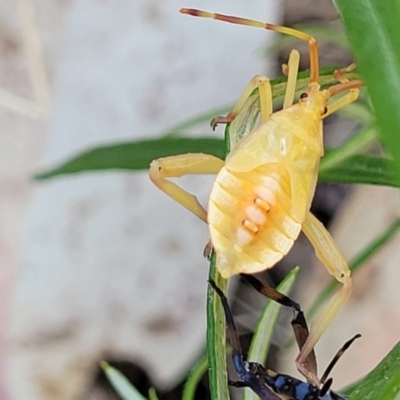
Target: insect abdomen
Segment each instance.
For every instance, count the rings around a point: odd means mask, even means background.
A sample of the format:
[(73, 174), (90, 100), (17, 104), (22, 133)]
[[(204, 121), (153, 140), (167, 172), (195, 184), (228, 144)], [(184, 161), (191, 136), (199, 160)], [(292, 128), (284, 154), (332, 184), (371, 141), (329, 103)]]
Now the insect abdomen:
[(232, 172), (225, 167), (219, 173), (213, 187), (210, 197), (208, 219), (212, 243), (217, 254), (217, 265), (220, 273), (225, 277), (242, 272), (247, 273), (253, 273), (270, 268), (284, 256), (291, 248), (301, 229), (301, 224), (290, 216), (291, 208), (291, 197), (288, 173), (276, 164), (272, 163), (257, 168), (248, 172)]

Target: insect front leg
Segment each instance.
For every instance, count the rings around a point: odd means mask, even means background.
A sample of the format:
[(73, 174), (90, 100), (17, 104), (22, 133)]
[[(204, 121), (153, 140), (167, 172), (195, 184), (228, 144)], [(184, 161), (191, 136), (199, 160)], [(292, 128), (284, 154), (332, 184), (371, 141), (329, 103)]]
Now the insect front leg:
[(208, 154), (198, 153), (192, 154), (190, 153), (162, 158), (155, 160), (150, 164), (149, 175), (153, 183), (161, 190), (173, 199), (207, 223), (207, 212), (198, 201), (197, 197), (183, 189), (174, 183), (168, 180), (168, 178), (176, 178), (190, 174), (216, 174), (224, 165), (224, 161), (214, 156)]
[(288, 64), (284, 66), (284, 69), (287, 74), (288, 78), (283, 105), (283, 109), (287, 108), (293, 104), (296, 89), (296, 85), (300, 59), (300, 55), (298, 51), (294, 49), (291, 52), (289, 57)]
[(351, 272), (346, 261), (336, 245), (330, 234), (318, 219), (309, 212), (302, 226), (302, 230), (310, 241), (314, 248), (318, 258), (324, 265), (330, 274), (334, 276), (343, 286), (341, 290), (337, 292), (326, 307), (316, 318), (313, 324), (309, 337), (300, 352), (296, 360), (297, 368), (306, 378), (308, 372), (304, 367), (304, 362), (324, 332), (351, 295), (353, 284), (350, 276)]
[(260, 102), (261, 122), (265, 122), (269, 118), (273, 111), (272, 92), (271, 86), (268, 78), (264, 76), (260, 75), (256, 75), (249, 83), (246, 87), (233, 109), (225, 117), (221, 116), (215, 118), (211, 121), (211, 125), (213, 129), (220, 123), (229, 123), (233, 121), (243, 108), (247, 100), (251, 95), (254, 89), (258, 88), (259, 92)]
[[(322, 118), (325, 118), (340, 109), (353, 102), (357, 100), (359, 96), (359, 89), (362, 85), (362, 82), (358, 80), (350, 81), (344, 75), (344, 73), (353, 71), (355, 68), (355, 64), (351, 64), (349, 67), (343, 68), (335, 71), (334, 76), (340, 83), (340, 84), (332, 86), (329, 90), (332, 96), (347, 90), (350, 91), (328, 105), (328, 112), (323, 115)], [(350, 89), (349, 85), (353, 85), (354, 87)]]

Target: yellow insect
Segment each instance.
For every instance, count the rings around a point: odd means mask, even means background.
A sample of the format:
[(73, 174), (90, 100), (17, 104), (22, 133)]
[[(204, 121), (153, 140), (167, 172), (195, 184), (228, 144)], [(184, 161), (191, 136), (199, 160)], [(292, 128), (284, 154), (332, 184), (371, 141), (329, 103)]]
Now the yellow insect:
[[(190, 9), (182, 9), (181, 13), (277, 31), (309, 42), (310, 72), (308, 88), (293, 105), (299, 62), (299, 54), (295, 49), (291, 52), (286, 70), (288, 76), (287, 87), (282, 110), (274, 112), (270, 82), (265, 76), (255, 76), (248, 85), (231, 112), (225, 117), (214, 118), (212, 124), (232, 122), (244, 108), (247, 100), (255, 88), (258, 88), (260, 103), (260, 124), (235, 143), (225, 161), (208, 154), (185, 154), (158, 159), (151, 163), (149, 174), (152, 181), (164, 192), (203, 220), (208, 223), (212, 245), (216, 253), (218, 270), (224, 278), (241, 273), (256, 273), (273, 267), (291, 248), (302, 230), (312, 244), (318, 257), (329, 271), (343, 286), (317, 318), (307, 340), (296, 360), (299, 370), (307, 376), (305, 361), (324, 331), (350, 296), (352, 289), (352, 282), (348, 266), (329, 233), (311, 213), (310, 208), (315, 189), (320, 159), (324, 154), (322, 120), (329, 115), (357, 99), (362, 82), (358, 80), (349, 81), (343, 73), (351, 68), (336, 71), (334, 75), (339, 83), (325, 90), (320, 90), (319, 79), (318, 50), (316, 40), (311, 36), (300, 31), (289, 28), (246, 19)], [(211, 191), (207, 212), (200, 204), (196, 197), (172, 182), (168, 178), (201, 173), (218, 173)], [(331, 98), (340, 93), (344, 95), (329, 102)]]

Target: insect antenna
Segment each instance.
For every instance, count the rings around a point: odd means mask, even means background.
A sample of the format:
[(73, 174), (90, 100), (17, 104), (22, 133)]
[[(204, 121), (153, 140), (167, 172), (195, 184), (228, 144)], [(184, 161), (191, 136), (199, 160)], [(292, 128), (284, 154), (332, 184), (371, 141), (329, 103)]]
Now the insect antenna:
[(333, 379), (331, 378), (329, 378), (323, 385), (321, 389), (320, 388), (320, 392), (319, 396), (322, 398), (324, 397), (329, 390), (333, 382)]
[(261, 28), (281, 33), (307, 41), (309, 45), (310, 65), (310, 73), (309, 84), (318, 83), (319, 75), (319, 70), (318, 47), (316, 41), (312, 36), (298, 30), (277, 25), (254, 20), (221, 14), (186, 8), (183, 8), (179, 11), (183, 14), (205, 18), (210, 18), (230, 23), (255, 27)]
[(333, 368), (344, 353), (352, 344), (355, 340), (361, 337), (361, 334), (356, 334), (352, 339), (348, 340), (336, 354), (326, 369), (320, 380), (321, 384), (324, 384), (327, 379)]

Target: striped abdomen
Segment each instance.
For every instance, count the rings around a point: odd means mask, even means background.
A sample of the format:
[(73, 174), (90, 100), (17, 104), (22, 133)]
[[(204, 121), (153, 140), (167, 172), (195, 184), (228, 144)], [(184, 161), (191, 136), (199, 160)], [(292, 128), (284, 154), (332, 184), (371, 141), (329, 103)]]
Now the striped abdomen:
[(285, 169), (277, 164), (271, 163), (247, 172), (233, 172), (224, 167), (218, 175), (211, 192), (208, 211), (208, 222), (210, 229), (211, 241), (217, 255), (217, 268), (224, 277), (240, 273), (255, 273), (272, 267), (290, 250), (301, 229), (301, 221), (295, 221), (291, 216), (291, 194), (289, 176)]

